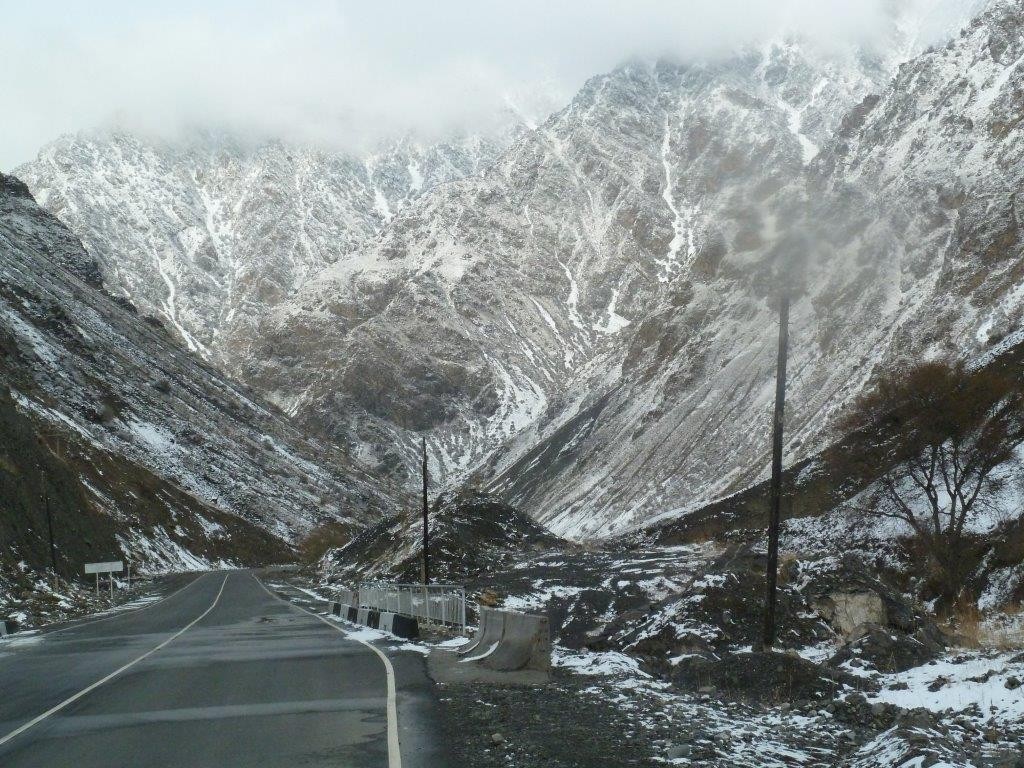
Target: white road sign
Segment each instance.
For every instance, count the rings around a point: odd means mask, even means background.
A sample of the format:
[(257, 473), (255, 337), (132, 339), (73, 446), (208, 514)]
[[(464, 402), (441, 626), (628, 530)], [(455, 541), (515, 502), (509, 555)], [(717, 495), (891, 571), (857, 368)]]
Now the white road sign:
[(119, 573), (123, 571), (124, 567), (122, 561), (113, 561), (109, 562), (89, 563), (84, 565), (85, 570), (85, 574), (114, 573)]

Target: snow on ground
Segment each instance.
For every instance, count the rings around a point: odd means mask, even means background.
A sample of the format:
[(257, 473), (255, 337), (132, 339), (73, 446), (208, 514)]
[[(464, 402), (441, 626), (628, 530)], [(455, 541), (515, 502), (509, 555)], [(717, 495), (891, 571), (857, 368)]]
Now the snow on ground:
[(573, 597), (583, 591), (581, 587), (552, 584), (546, 585), (539, 581), (534, 584), (538, 591), (530, 594), (507, 597), (502, 607), (507, 610), (523, 612), (535, 611), (544, 608), (552, 599)]
[(328, 597), (319, 592), (294, 584), (285, 585), (280, 583), (268, 582), (269, 586), (276, 589), (283, 589), (292, 588), (301, 592), (318, 601), (329, 601), (336, 598)]
[(598, 652), (568, 649), (556, 644), (553, 648), (552, 657), (553, 666), (564, 668), (581, 675), (632, 675), (639, 679), (651, 679), (650, 675), (642, 671), (636, 658), (620, 652), (614, 651)]
[(155, 574), (179, 571), (198, 571), (216, 569), (234, 569), (236, 564), (221, 559), (214, 561), (195, 555), (173, 539), (163, 526), (157, 525), (148, 533), (130, 527), (124, 534), (118, 534), (116, 538), (123, 551), (132, 553), (134, 561), (144, 564), (139, 570), (146, 574)]
[(998, 722), (1024, 722), (1024, 653), (1018, 650), (1005, 652), (979, 651), (966, 652), (900, 673), (883, 676), (883, 689), (876, 695), (869, 697), (872, 701), (881, 701), (906, 708), (925, 707), (935, 712), (942, 712), (949, 709), (956, 711), (980, 711), (982, 720), (994, 719)]

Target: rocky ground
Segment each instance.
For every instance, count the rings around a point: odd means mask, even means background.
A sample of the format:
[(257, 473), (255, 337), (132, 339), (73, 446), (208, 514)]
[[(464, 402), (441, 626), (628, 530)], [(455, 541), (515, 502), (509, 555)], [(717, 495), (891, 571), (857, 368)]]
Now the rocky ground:
[(550, 683), (540, 688), (501, 686), (483, 683), (443, 687), (441, 694), (447, 710), (448, 737), (459, 765), (486, 768), (501, 766), (592, 766), (596, 768), (650, 765), (656, 756), (656, 729), (628, 709), (621, 708), (615, 700), (585, 694), (586, 681), (567, 671), (556, 670)]
[[(806, 521), (787, 529), (780, 575), (778, 650), (770, 655), (752, 651), (761, 631), (765, 554), (755, 539), (736, 532), (717, 541), (665, 544), (635, 539), (602, 547), (583, 547), (534, 533), (533, 524), (505, 506), (472, 494), (437, 510), (437, 567), (447, 580), (463, 583), (479, 602), (549, 615), (555, 639), (552, 680), (543, 688), (486, 684), (441, 684), (441, 694), (460, 728), (449, 736), (465, 766), (601, 766), (605, 765), (784, 766), (1024, 766), (1024, 622), (1009, 604), (987, 610), (976, 623), (939, 621), (928, 606), (913, 598), (914, 579), (898, 575), (905, 563), (895, 547), (840, 537), (845, 552), (799, 545), (808, 534)], [(384, 576), (390, 559), (399, 574), (415, 564), (414, 529), (382, 546), (376, 536), (371, 558), (358, 542), (324, 560), (319, 571), (299, 576), (316, 585), (350, 583), (371, 564)], [(501, 525), (472, 521), (476, 515)]]
[[(932, 661), (894, 673), (869, 672), (863, 667), (847, 666), (846, 673), (789, 653), (764, 654), (722, 652), (722, 660), (739, 662), (731, 668), (746, 670), (750, 690), (743, 695), (705, 680), (699, 688), (646, 670), (647, 663), (623, 651), (572, 650), (557, 642), (550, 682), (539, 687), (488, 683), (438, 684), (452, 727), (446, 736), (460, 764), (469, 768), (564, 766), (680, 765), (760, 768), (776, 766), (850, 766), (854, 768), (913, 765), (1019, 767), (1024, 733), (1018, 686), (1024, 671), (1024, 654), (1017, 652), (949, 649)], [(778, 689), (778, 666), (791, 670), (805, 685)], [(843, 681), (826, 692), (811, 684), (828, 671)], [(425, 653), (432, 653), (443, 637), (428, 635), (416, 645)], [(803, 649), (806, 656), (822, 655), (822, 647)]]

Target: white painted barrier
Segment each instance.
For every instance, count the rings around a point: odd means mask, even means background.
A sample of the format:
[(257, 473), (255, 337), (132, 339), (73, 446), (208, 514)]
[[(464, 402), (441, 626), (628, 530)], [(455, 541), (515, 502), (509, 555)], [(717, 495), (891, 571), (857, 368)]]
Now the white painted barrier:
[(478, 631), (472, 641), (458, 650), (458, 655), (465, 656), (472, 654), (476, 655), (477, 651), (485, 649), (491, 644), (498, 642), (501, 638), (503, 628), (505, 612), (488, 608), (480, 607), (479, 612), (480, 617)]
[(405, 639), (413, 639), (418, 637), (418, 623), (416, 619), (389, 612), (379, 612), (364, 608), (357, 609), (344, 603), (329, 601), (327, 605), (327, 612), (344, 620), (366, 626), (370, 626)]
[(363, 583), (356, 589), (338, 588), (337, 599), (342, 602), (411, 617), (427, 622), (462, 628), (466, 625), (466, 601), (465, 588), (459, 585), (441, 584), (405, 584), (381, 582)]

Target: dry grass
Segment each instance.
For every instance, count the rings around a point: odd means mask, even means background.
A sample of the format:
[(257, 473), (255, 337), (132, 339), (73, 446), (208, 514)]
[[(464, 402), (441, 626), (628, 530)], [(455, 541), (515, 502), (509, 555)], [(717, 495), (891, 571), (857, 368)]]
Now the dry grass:
[(955, 637), (960, 644), (968, 648), (1004, 651), (1018, 650), (1024, 648), (1024, 606), (1017, 604), (1006, 608), (996, 616), (985, 617), (973, 602), (965, 601), (958, 604), (942, 629)]
[(982, 614), (973, 601), (961, 600), (954, 608), (948, 619), (944, 629), (957, 638), (959, 644), (969, 648), (982, 648), (983, 630)]
[(331, 522), (322, 525), (315, 529), (300, 542), (299, 549), (299, 554), (302, 561), (309, 564), (319, 561), (328, 550), (342, 547), (350, 541), (352, 535), (351, 528), (347, 523)]
[(981, 641), (984, 647), (991, 648), (1002, 651), (1008, 651), (1024, 649), (1024, 605), (1018, 603), (1003, 610), (1000, 615), (1005, 620), (1001, 623), (990, 620), (982, 624), (981, 633)]

